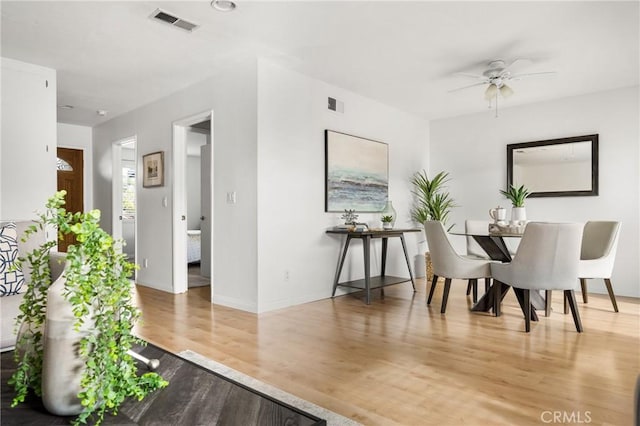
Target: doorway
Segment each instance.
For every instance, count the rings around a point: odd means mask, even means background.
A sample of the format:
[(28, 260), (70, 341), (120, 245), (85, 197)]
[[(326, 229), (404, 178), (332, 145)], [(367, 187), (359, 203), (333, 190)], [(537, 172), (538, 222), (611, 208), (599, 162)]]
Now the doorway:
[(112, 221), (112, 233), (115, 240), (122, 240), (125, 244), (120, 248), (130, 262), (136, 263), (136, 236), (137, 202), (136, 192), (137, 178), (136, 173), (137, 169), (136, 138), (130, 137), (113, 143), (112, 174), (113, 179), (112, 186), (112, 200), (113, 204)]
[(174, 219), (173, 234), (173, 288), (175, 293), (187, 292), (190, 287), (210, 285), (213, 296), (213, 286), (211, 280), (213, 269), (212, 231), (213, 227), (213, 161), (212, 112), (208, 111), (174, 123), (173, 154), (174, 175), (173, 198), (173, 215)]
[[(57, 191), (66, 190), (65, 207), (68, 212), (75, 213), (84, 211), (84, 181), (83, 177), (84, 173), (83, 150), (79, 149), (61, 148), (57, 148)], [(58, 250), (62, 252), (66, 252), (68, 247), (76, 242), (74, 235), (70, 233), (65, 235), (63, 239), (58, 242)]]

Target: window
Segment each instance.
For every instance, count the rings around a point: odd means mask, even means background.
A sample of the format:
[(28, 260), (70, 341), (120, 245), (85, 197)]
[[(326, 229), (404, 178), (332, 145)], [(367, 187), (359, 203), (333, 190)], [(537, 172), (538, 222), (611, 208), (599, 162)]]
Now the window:
[(57, 170), (60, 171), (73, 171), (73, 169), (71, 165), (66, 161), (58, 157), (56, 161)]
[(123, 196), (122, 203), (123, 209), (122, 213), (123, 219), (135, 219), (136, 209), (135, 201), (136, 179), (136, 173), (135, 169), (124, 165), (122, 168), (122, 179), (123, 187), (122, 192)]

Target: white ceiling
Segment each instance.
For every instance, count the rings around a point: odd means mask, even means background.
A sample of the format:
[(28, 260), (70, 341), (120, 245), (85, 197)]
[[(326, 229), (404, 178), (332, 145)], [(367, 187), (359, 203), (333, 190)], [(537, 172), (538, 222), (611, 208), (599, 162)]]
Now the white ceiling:
[[(2, 1), (2, 56), (54, 68), (58, 73), (58, 105), (74, 105), (72, 110), (58, 109), (58, 121), (92, 126), (205, 79), (239, 59), (255, 55), (274, 58), (291, 68), (406, 111), (431, 119), (487, 110), (481, 86), (453, 93), (447, 91), (474, 82), (454, 72), (481, 73), (489, 60), (527, 58), (532, 62), (519, 62), (514, 72), (556, 71), (557, 75), (533, 77), (513, 82), (514, 95), (500, 104), (505, 107), (639, 84), (639, 1), (623, 2), (503, 2), (301, 1), (276, 2), (238, 0), (237, 11), (225, 14), (211, 9), (208, 0), (169, 2), (138, 1), (112, 2)], [(148, 19), (157, 7), (200, 25), (192, 34)], [(96, 115), (98, 109), (109, 111), (106, 117)]]

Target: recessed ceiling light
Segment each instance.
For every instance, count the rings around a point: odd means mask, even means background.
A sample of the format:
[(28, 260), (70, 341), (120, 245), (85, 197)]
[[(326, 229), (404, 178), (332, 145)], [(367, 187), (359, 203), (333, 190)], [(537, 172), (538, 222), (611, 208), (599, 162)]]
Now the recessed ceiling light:
[(106, 110), (100, 110), (100, 109), (96, 111), (97, 115), (102, 116), (106, 116), (107, 112)]
[(236, 6), (235, 2), (234, 2), (230, 0), (212, 0), (211, 2), (211, 6), (218, 11), (227, 12), (235, 10)]

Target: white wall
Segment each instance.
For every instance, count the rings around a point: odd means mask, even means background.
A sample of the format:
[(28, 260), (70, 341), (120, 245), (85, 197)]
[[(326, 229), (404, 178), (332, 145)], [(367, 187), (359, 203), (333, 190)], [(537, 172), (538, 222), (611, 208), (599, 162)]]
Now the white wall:
[(79, 149), (83, 150), (83, 164), (84, 168), (83, 175), (84, 180), (83, 185), (84, 211), (90, 211), (93, 207), (93, 161), (92, 138), (92, 127), (75, 125), (63, 123), (57, 123), (57, 135), (58, 147), (65, 148)]
[(35, 218), (35, 211), (44, 212), (46, 200), (55, 194), (57, 186), (56, 167), (56, 74), (55, 70), (9, 59), (1, 58), (1, 139), (0, 162), (0, 220), (20, 220)]
[[(616, 294), (640, 297), (639, 205), (640, 199), (639, 147), (640, 143), (638, 86), (501, 110), (499, 119), (494, 118), (492, 112), (471, 115), (431, 122), (431, 150), (430, 167), (432, 171), (445, 170), (451, 174), (450, 191), (461, 207), (455, 209), (452, 218), (458, 228), (463, 227), (465, 219), (489, 219), (487, 210), (498, 205), (509, 206), (508, 201), (497, 192), (506, 186), (506, 144), (599, 133), (599, 197), (531, 198), (526, 203), (528, 220), (558, 221), (617, 220), (622, 221), (622, 231), (612, 280)], [(600, 279), (589, 284), (590, 291), (606, 292)], [(461, 236), (457, 247), (464, 249), (464, 241)]]
[[(409, 180), (413, 173), (427, 167), (428, 137), (428, 122), (364, 97), (286, 69), (266, 59), (260, 59), (258, 69), (258, 273), (259, 311), (265, 311), (323, 298), (330, 297), (338, 256), (343, 238), (324, 234), (326, 229), (342, 222), (340, 213), (324, 213), (324, 183), (325, 175), (324, 130), (329, 129), (389, 143), (389, 195), (398, 213), (397, 227), (413, 227), (410, 221), (411, 188)], [(361, 242), (354, 240), (340, 281), (364, 278)], [(403, 257), (399, 239), (391, 238), (389, 242), (388, 274), (407, 276), (406, 264)], [(418, 243), (424, 239), (421, 232), (406, 235), (410, 258), (423, 258)], [(327, 100), (330, 96), (344, 102), (344, 114), (327, 110)], [(372, 276), (377, 274), (380, 261), (379, 240), (372, 252)], [(378, 214), (361, 214), (359, 219), (380, 227)]]
[[(141, 177), (141, 156), (158, 151), (165, 151), (165, 187), (142, 188), (140, 180), (138, 188), (138, 231), (137, 252), (139, 261), (148, 259), (148, 267), (138, 271), (138, 283), (166, 291), (172, 291), (172, 156), (172, 122), (213, 109), (215, 118), (212, 130), (214, 141), (214, 222), (214, 302), (250, 311), (257, 310), (256, 195), (256, 107), (256, 58), (228, 64), (230, 69), (219, 71), (209, 79), (114, 119), (94, 128), (95, 203), (103, 212), (103, 227), (111, 229), (111, 142), (137, 134), (138, 172)], [(225, 199), (227, 191), (237, 191), (237, 204), (227, 204)], [(163, 197), (169, 199), (168, 207), (163, 207)]]

